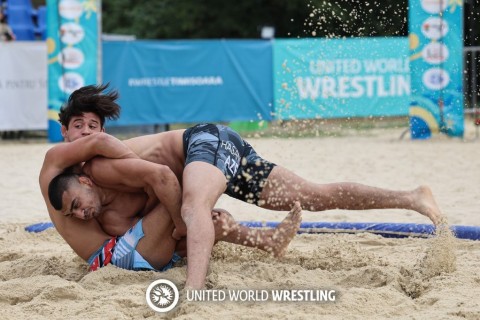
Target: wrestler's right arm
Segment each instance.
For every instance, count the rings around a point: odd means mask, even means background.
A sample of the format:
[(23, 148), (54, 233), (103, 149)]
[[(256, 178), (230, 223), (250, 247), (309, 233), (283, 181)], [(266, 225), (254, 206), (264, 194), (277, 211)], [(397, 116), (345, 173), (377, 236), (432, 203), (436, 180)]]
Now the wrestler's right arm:
[(181, 208), (182, 192), (180, 184), (177, 178), (168, 166), (155, 163), (140, 159), (112, 159), (97, 157), (91, 161), (87, 162), (84, 167), (84, 173), (90, 176), (97, 185), (107, 188), (119, 188), (133, 192), (137, 192), (141, 191), (150, 194), (150, 190), (166, 208), (172, 219), (176, 229), (174, 237), (178, 239), (186, 235), (186, 226), (181, 216)]

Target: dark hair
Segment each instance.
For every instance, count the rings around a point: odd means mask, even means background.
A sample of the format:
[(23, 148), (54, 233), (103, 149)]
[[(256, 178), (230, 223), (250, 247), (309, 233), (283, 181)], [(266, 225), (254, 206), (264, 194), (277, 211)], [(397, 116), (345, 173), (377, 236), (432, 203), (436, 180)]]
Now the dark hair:
[(7, 16), (1, 5), (0, 6), (0, 13), (2, 14), (2, 18), (0, 19), (0, 23), (8, 24), (6, 23), (8, 23), (7, 18)]
[(49, 184), (48, 191), (48, 195), (51, 205), (57, 210), (61, 210), (63, 205), (62, 200), (63, 193), (71, 186), (73, 182), (77, 181), (77, 180), (80, 175), (72, 172), (63, 172), (55, 177)]
[(114, 120), (119, 118), (121, 107), (115, 102), (119, 97), (118, 91), (112, 90), (106, 93), (104, 91), (108, 88), (109, 84), (105, 84), (103, 85), (89, 85), (76, 90), (71, 94), (67, 102), (60, 108), (59, 119), (60, 123), (68, 128), (69, 123), (72, 117), (79, 116), (89, 112), (96, 114), (100, 118), (101, 124), (101, 128), (103, 128), (106, 118)]

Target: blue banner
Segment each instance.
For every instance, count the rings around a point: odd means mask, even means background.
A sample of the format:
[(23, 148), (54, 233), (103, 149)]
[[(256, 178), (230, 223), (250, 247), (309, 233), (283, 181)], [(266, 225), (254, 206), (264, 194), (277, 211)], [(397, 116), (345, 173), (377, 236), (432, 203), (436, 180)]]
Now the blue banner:
[(298, 119), (352, 117), (407, 115), (410, 90), (410, 77), (408, 59), (408, 39), (400, 38), (362, 38), (340, 39), (308, 39), (276, 40), (274, 44), (274, 85), (275, 117), (282, 119)]
[(110, 122), (109, 125), (137, 125), (187, 122), (250, 120), (271, 120), (272, 88), (272, 46), (270, 41), (260, 40), (222, 40), (200, 41), (103, 41), (103, 79), (120, 92), (120, 104), (122, 108), (122, 115), (119, 120)]
[(61, 133), (61, 126), (58, 120), (58, 113), (62, 105), (73, 91), (83, 86), (97, 83), (98, 18), (97, 14), (100, 9), (99, 0), (47, 0), (47, 33), (48, 71), (48, 113), (49, 125), (48, 134), (50, 142), (58, 142), (63, 140)]
[(412, 85), (412, 93), (410, 107), (410, 125), (412, 138), (416, 139), (429, 138), (432, 133), (443, 132), (453, 136), (463, 136), (464, 130), (463, 91), (463, 0), (454, 1), (442, 0), (410, 0), (409, 17), (410, 61)]

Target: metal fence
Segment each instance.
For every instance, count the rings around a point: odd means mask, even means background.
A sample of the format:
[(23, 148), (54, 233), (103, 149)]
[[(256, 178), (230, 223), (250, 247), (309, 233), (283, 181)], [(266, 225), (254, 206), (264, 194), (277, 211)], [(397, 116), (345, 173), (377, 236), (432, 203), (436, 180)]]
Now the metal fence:
[(476, 125), (475, 135), (478, 140), (480, 135), (479, 131), (480, 123), (480, 86), (479, 82), (480, 76), (480, 46), (472, 46), (468, 47), (464, 47), (464, 102), (464, 110), (466, 115), (470, 115), (473, 119), (475, 125)]
[(479, 81), (480, 77), (480, 46), (473, 46), (469, 47), (464, 47), (464, 86), (465, 108), (471, 112), (473, 112), (480, 107), (479, 105), (480, 97), (479, 91), (480, 87)]

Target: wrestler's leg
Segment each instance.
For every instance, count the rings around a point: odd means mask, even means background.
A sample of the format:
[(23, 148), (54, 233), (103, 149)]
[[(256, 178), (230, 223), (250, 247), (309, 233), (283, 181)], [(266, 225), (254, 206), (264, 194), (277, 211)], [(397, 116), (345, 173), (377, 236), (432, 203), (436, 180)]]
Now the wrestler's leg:
[(160, 269), (168, 263), (171, 259), (175, 250), (176, 244), (176, 240), (172, 236), (174, 225), (168, 212), (162, 204), (159, 204), (143, 218), (142, 225), (144, 236), (138, 243), (136, 249), (142, 256), (147, 261), (156, 269)]
[(185, 168), (183, 174), (183, 192), (181, 213), (187, 227), (187, 254), (188, 258), (186, 286), (196, 289), (199, 289), (203, 287), (208, 268), (208, 265), (214, 241), (214, 228), (211, 216), (211, 212), (218, 199), (226, 188), (226, 179), (223, 173), (219, 169), (212, 165), (201, 161), (195, 161), (188, 164)]
[[(300, 226), (302, 214), (300, 205), (297, 201), (292, 209), (284, 219), (277, 227), (268, 229), (252, 228), (241, 225), (233, 219), (230, 213), (223, 209), (215, 208), (212, 212), (212, 217), (215, 233), (215, 242), (222, 241), (244, 246), (257, 248), (264, 251), (271, 253), (276, 257), (282, 257), (284, 254), (289, 244), (296, 234)], [(182, 239), (177, 242), (175, 252), (181, 256), (186, 256), (186, 239)]]
[(213, 218), (215, 227), (216, 241), (223, 241), (245, 246), (250, 247), (254, 247), (267, 252), (271, 253), (276, 257), (283, 257), (289, 244), (296, 234), (300, 226), (302, 214), (300, 205), (297, 201), (293, 207), (285, 218), (277, 227), (267, 229), (251, 228), (238, 224), (228, 212), (222, 209), (214, 209)]
[(314, 211), (320, 211), (334, 209), (361, 210), (372, 209), (403, 209), (414, 210), (428, 217), (436, 224), (440, 222), (441, 216), (440, 210), (436, 203), (429, 187), (424, 186), (408, 191), (399, 191), (383, 189), (355, 183), (345, 182), (325, 184), (318, 184), (305, 180), (287, 169), (277, 165), (271, 172), (260, 198), (263, 208), (278, 210), (288, 210), (288, 205), (295, 201), (300, 201), (305, 210)]

